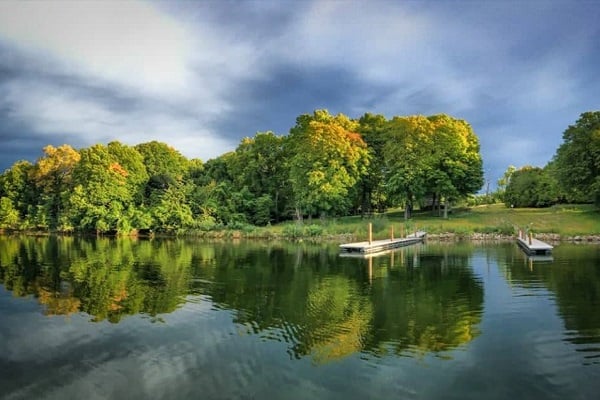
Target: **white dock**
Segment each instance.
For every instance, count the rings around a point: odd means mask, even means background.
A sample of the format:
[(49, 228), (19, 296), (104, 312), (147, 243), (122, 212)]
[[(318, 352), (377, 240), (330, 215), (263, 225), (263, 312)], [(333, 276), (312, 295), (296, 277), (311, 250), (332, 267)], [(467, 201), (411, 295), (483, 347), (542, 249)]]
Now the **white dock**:
[(550, 255), (554, 246), (534, 238), (518, 237), (517, 242), (522, 249), (529, 255)]
[(417, 243), (424, 241), (427, 232), (419, 231), (418, 232), (408, 235), (404, 238), (377, 240), (358, 242), (345, 244), (341, 244), (340, 248), (342, 252), (350, 253), (371, 254), (380, 252)]

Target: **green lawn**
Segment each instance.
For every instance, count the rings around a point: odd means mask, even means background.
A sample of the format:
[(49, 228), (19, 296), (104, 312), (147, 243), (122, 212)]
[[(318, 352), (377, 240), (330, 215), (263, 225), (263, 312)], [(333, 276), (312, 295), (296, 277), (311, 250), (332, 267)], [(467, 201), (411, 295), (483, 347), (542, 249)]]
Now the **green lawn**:
[(460, 208), (453, 210), (448, 219), (444, 219), (430, 212), (415, 212), (412, 219), (407, 222), (404, 221), (402, 210), (394, 210), (368, 219), (357, 216), (323, 220), (315, 219), (311, 221), (305, 220), (302, 225), (290, 222), (259, 230), (265, 229), (274, 235), (288, 237), (341, 235), (345, 234), (358, 238), (367, 238), (368, 222), (372, 222), (374, 239), (389, 237), (392, 225), (396, 236), (400, 235), (401, 231), (423, 230), (431, 234), (442, 233), (470, 234), (478, 232), (485, 233), (500, 233), (512, 235), (520, 228), (524, 229), (529, 227), (534, 233), (555, 233), (565, 237), (579, 235), (600, 235), (600, 211), (591, 205), (561, 205), (540, 209), (510, 209), (501, 204), (497, 204), (466, 208)]
[(489, 232), (498, 231), (507, 233), (512, 228), (529, 228), (538, 233), (557, 233), (564, 236), (600, 234), (600, 212), (591, 205), (580, 205), (556, 206), (548, 208), (538, 209), (529, 208), (517, 209), (508, 208), (501, 204), (474, 207), (467, 210), (458, 210), (446, 220), (426, 215), (414, 217), (416, 221), (423, 225), (424, 230), (432, 232), (450, 232), (454, 231)]

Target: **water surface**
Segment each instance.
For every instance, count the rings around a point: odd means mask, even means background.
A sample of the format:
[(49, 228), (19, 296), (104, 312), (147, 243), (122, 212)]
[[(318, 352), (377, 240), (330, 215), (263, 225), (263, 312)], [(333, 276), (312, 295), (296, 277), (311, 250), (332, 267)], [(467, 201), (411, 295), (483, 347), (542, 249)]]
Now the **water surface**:
[(0, 399), (120, 398), (287, 399), (362, 399), (366, 398), (463, 399), (581, 399), (596, 398), (600, 383), (600, 246), (558, 245), (551, 260), (528, 259), (514, 244), (428, 244), (409, 247), (374, 258), (339, 257), (337, 246), (262, 242), (216, 243), (182, 240), (158, 240), (0, 237)]

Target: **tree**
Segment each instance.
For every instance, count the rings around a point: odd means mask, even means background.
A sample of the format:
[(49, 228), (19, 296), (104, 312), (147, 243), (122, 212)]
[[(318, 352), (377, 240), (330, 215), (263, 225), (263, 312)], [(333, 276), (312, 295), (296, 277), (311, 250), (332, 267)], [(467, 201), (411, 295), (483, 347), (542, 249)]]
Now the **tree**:
[(19, 213), (17, 209), (13, 205), (12, 201), (7, 197), (0, 197), (0, 228), (16, 228), (19, 221)]
[(430, 172), (430, 176), (426, 183), (429, 189), (438, 200), (445, 199), (444, 217), (447, 218), (448, 203), (475, 193), (481, 188), (484, 182), (479, 142), (471, 127), (466, 121), (452, 118), (443, 114), (427, 117), (433, 124), (432, 140), (433, 164)]
[(560, 185), (566, 192), (567, 197), (589, 201), (593, 201), (600, 206), (600, 111), (582, 113), (574, 125), (568, 126), (563, 135), (563, 142), (557, 150), (553, 160), (556, 165), (554, 169)]
[(80, 159), (79, 153), (69, 145), (65, 144), (56, 148), (51, 145), (44, 147), (45, 156), (39, 158), (32, 173), (33, 179), (42, 196), (42, 205), (47, 210), (51, 228), (57, 228), (63, 212), (65, 201), (72, 189), (72, 174)]
[(311, 115), (302, 115), (297, 118), (297, 123), (291, 130), (286, 144), (289, 152), (289, 177), (296, 209), (296, 216), (300, 219), (305, 211), (308, 215), (321, 214), (345, 210), (348, 206), (348, 192), (366, 172), (369, 161), (369, 156), (366, 144), (357, 132), (358, 124), (342, 114), (333, 117), (325, 110), (317, 110)]
[(133, 147), (143, 156), (143, 162), (146, 168), (147, 173), (149, 177), (161, 175), (169, 176), (180, 181), (186, 175), (189, 165), (189, 161), (178, 151), (167, 144), (155, 141), (139, 144)]
[(371, 213), (374, 207), (378, 212), (383, 212), (388, 204), (385, 191), (384, 178), (385, 165), (384, 160), (383, 151), (385, 143), (385, 133), (387, 121), (383, 115), (377, 115), (366, 113), (359, 120), (359, 126), (358, 130), (368, 147), (370, 163), (368, 167), (367, 174), (362, 177), (360, 182), (357, 186), (361, 213)]
[(558, 199), (558, 191), (556, 182), (552, 176), (544, 169), (537, 167), (525, 166), (513, 172), (504, 195), (505, 202), (507, 206), (522, 207), (546, 207), (556, 203)]
[[(422, 200), (427, 195), (431, 195), (434, 204), (443, 198), (447, 203), (476, 192), (483, 184), (482, 162), (478, 139), (467, 122), (442, 114), (428, 117), (422, 116), (395, 117), (387, 123), (386, 139), (383, 149), (385, 164), (385, 183), (389, 194), (397, 201), (405, 203), (405, 218), (409, 218), (415, 202)], [(447, 207), (444, 214), (447, 218)]]
[(239, 199), (238, 190), (235, 188), (232, 170), (236, 156), (235, 152), (227, 152), (216, 158), (208, 160), (204, 165), (201, 173), (197, 171), (193, 186), (190, 193), (190, 205), (193, 213), (196, 217), (201, 228), (208, 228), (217, 224), (228, 224), (242, 222), (240, 219), (246, 219), (236, 207), (239, 202), (234, 199)]
[[(132, 228), (134, 217), (136, 213), (134, 201), (135, 191), (131, 189), (138, 184), (140, 179), (138, 174), (131, 173), (120, 164), (132, 163), (132, 160), (119, 160), (117, 155), (124, 151), (134, 158), (134, 153), (129, 153), (122, 145), (113, 142), (108, 146), (98, 144), (80, 151), (81, 159), (73, 173), (74, 188), (69, 198), (70, 210), (70, 219), (73, 225), (83, 230), (91, 230), (101, 234), (111, 231), (119, 233), (129, 233)], [(143, 170), (137, 172), (143, 175)]]
[[(279, 221), (285, 212), (289, 193), (287, 182), (288, 174), (283, 147), (284, 137), (275, 135), (273, 132), (259, 132), (252, 138), (244, 138), (237, 148), (229, 166), (235, 190), (239, 191), (246, 187), (255, 200), (262, 199), (252, 207), (260, 206), (261, 217), (255, 219), (256, 214), (250, 210), (249, 220), (260, 225), (264, 225), (273, 219)], [(265, 210), (266, 205), (272, 207)]]
[(0, 176), (0, 197), (10, 199), (12, 207), (17, 211), (19, 221), (26, 221), (28, 214), (28, 210), (30, 206), (37, 203), (37, 193), (33, 179), (32, 174), (34, 167), (29, 161), (17, 161)]
[(497, 193), (499, 197), (502, 201), (506, 203), (504, 199), (505, 192), (510, 182), (512, 176), (517, 169), (514, 165), (510, 165), (504, 173), (502, 177), (497, 182)]
[(133, 147), (125, 145), (117, 141), (113, 141), (108, 144), (107, 149), (110, 154), (112, 159), (126, 172), (126, 182), (128, 191), (131, 193), (133, 201), (137, 206), (143, 202), (144, 188), (150, 178), (147, 169), (144, 157)]
[(405, 219), (410, 218), (412, 208), (415, 202), (426, 195), (426, 183), (429, 178), (429, 174), (432, 168), (432, 150), (431, 123), (425, 116), (410, 116), (408, 117), (394, 117), (388, 122), (386, 132), (386, 142), (383, 149), (385, 168), (385, 183), (388, 194), (392, 200), (405, 204)]

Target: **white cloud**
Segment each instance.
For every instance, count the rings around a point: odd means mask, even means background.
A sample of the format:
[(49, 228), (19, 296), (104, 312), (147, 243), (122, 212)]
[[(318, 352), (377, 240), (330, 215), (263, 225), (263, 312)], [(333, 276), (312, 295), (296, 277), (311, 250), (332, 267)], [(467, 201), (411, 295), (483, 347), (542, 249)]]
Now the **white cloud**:
[(130, 145), (156, 140), (168, 143), (189, 158), (200, 158), (204, 160), (217, 156), (234, 148), (236, 143), (220, 137), (202, 126), (193, 115), (174, 112), (169, 109), (169, 103), (163, 103), (166, 111), (161, 111), (161, 104), (129, 110), (116, 109), (94, 99), (69, 90), (59, 90), (50, 83), (15, 81), (3, 86), (4, 97), (0, 104), (13, 111), (8, 115), (18, 120), (27, 121), (30, 127), (39, 133), (48, 135), (50, 141), (53, 134), (60, 133), (71, 140), (70, 145), (85, 146), (117, 140)]
[[(188, 157), (213, 158), (233, 148), (237, 145), (207, 128), (231, 109), (226, 99), (238, 80), (248, 75), (247, 65), (255, 56), (251, 48), (244, 44), (226, 43), (210, 25), (200, 24), (192, 27), (185, 19), (177, 19), (151, 4), (137, 1), (117, 2), (6, 2), (0, 2), (0, 40), (23, 53), (23, 58), (43, 65), (32, 70), (46, 78), (17, 77), (3, 85), (3, 97), (0, 101), (10, 111), (8, 116), (24, 123), (39, 133), (50, 135), (61, 133), (83, 146), (117, 139), (130, 145), (157, 139), (168, 143)], [(104, 88), (114, 95), (138, 100), (140, 106), (120, 109), (104, 99), (96, 98), (82, 86)], [(68, 77), (81, 90), (52, 79), (54, 75)]]
[(170, 93), (184, 90), (189, 79), (189, 55), (192, 51), (187, 30), (171, 18), (159, 12), (150, 4), (136, 1), (118, 2), (87, 1), (83, 2), (65, 1), (40, 2), (32, 1), (21, 2), (3, 1), (0, 5), (0, 37), (30, 52), (41, 52), (44, 56), (59, 60), (71, 73), (89, 75), (126, 86), (134, 86), (139, 90), (160, 93)]
[[(497, 142), (493, 136), (516, 137), (525, 133), (540, 140), (551, 123), (557, 125), (556, 114), (575, 116), (589, 107), (590, 87), (582, 87), (580, 69), (595, 42), (588, 23), (564, 30), (564, 36), (550, 24), (558, 18), (554, 7), (528, 7), (517, 12), (507, 5), (430, 6), (401, 2), (372, 3), (323, 1), (304, 3), (294, 14), (280, 11), (290, 5), (271, 2), (244, 5), (253, 12), (229, 15), (222, 3), (113, 1), (97, 2), (16, 2), (0, 0), (0, 40), (3, 65), (18, 66), (21, 60), (23, 77), (18, 72), (4, 80), (0, 102), (18, 124), (32, 127), (37, 133), (64, 134), (93, 143), (117, 139), (130, 144), (161, 139), (191, 157), (212, 158), (234, 148), (238, 139), (228, 139), (234, 132), (213, 132), (211, 126), (240, 126), (227, 122), (241, 117), (240, 99), (246, 99), (260, 80), (268, 89), (273, 72), (289, 65), (301, 72), (297, 83), (292, 78), (281, 83), (289, 86), (289, 97), (277, 97), (276, 108), (260, 92), (250, 107), (263, 115), (259, 120), (277, 120), (284, 113), (303, 113), (308, 109), (283, 110), (284, 106), (309, 107), (294, 98), (299, 82), (319, 82), (319, 75), (303, 81), (305, 71), (342, 71), (351, 84), (355, 78), (361, 87), (338, 88), (347, 97), (333, 100), (344, 114), (356, 109), (389, 115), (444, 112), (462, 118), (486, 121), (476, 134), (491, 137), (481, 143)], [(544, 146), (508, 145), (501, 155), (495, 145), (483, 148), (484, 158), (498, 164), (516, 164), (528, 154), (539, 154)], [(264, 14), (277, 18), (274, 33), (264, 23)], [(99, 87), (118, 100), (111, 104), (109, 98), (94, 98)], [(250, 123), (246, 132), (235, 132), (242, 137), (270, 127), (257, 128)], [(131, 98), (135, 106), (118, 108)], [(567, 126), (554, 126), (558, 135)], [(256, 25), (257, 34), (246, 34)], [(536, 56), (529, 57), (527, 50), (536, 51)], [(244, 23), (237, 24), (235, 18), (244, 18)], [(363, 110), (366, 98), (370, 109)]]
[(410, 12), (392, 3), (382, 3), (375, 7), (368, 3), (352, 3), (352, 8), (342, 2), (315, 2), (307, 15), (297, 19), (286, 35), (281, 37), (277, 46), (283, 56), (292, 62), (313, 65), (333, 65), (358, 70), (368, 79), (378, 82), (393, 82), (406, 73), (413, 73), (419, 69), (419, 65), (412, 62), (419, 60), (424, 51), (420, 47), (432, 31), (431, 21), (425, 16)]

